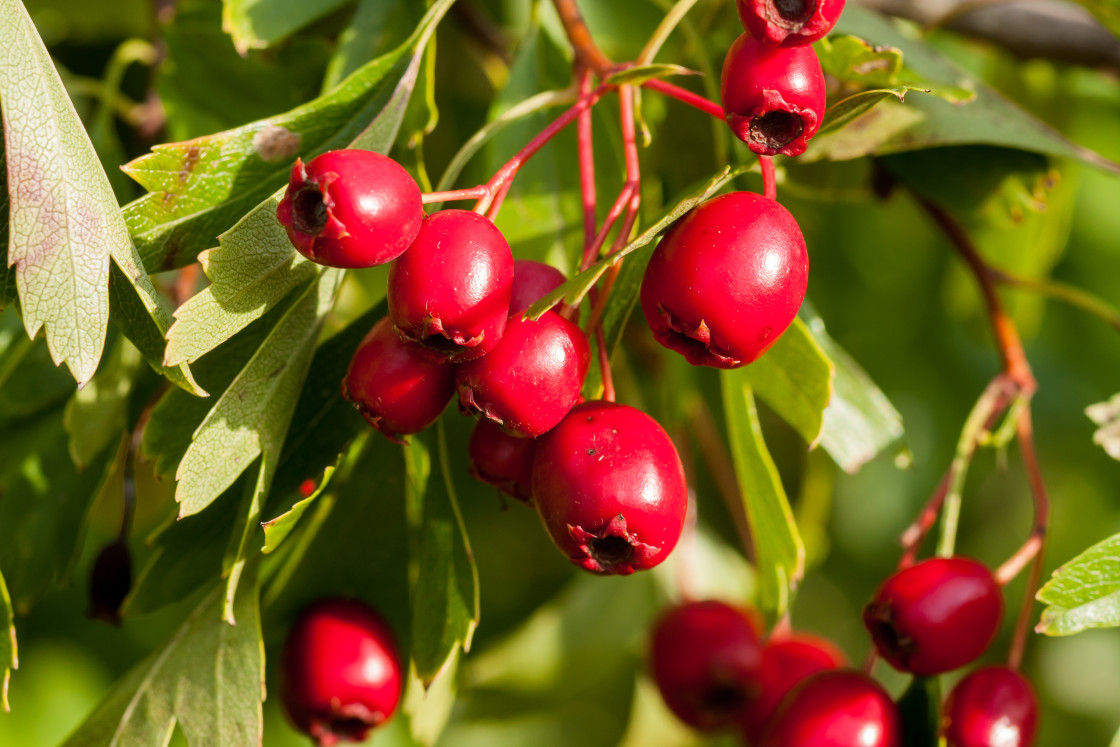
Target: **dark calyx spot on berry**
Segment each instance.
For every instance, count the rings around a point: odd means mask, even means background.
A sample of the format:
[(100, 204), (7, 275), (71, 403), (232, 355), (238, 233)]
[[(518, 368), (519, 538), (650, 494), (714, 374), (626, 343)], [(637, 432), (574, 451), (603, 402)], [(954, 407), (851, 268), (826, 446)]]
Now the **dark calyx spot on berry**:
[(451, 356), (460, 352), (463, 346), (440, 333), (424, 336), (418, 343), (432, 350)]
[(910, 637), (902, 633), (895, 624), (892, 606), (888, 603), (881, 604), (871, 603), (865, 609), (865, 622), (873, 638), (882, 649), (905, 663), (916, 650), (915, 641)]
[(329, 217), (328, 209), (323, 199), (323, 195), (319, 187), (313, 184), (305, 184), (296, 191), (292, 198), (292, 218), (294, 228), (300, 232), (312, 235), (317, 235), (323, 232), (326, 227)]
[(799, 26), (804, 24), (816, 9), (817, 3), (812, 0), (774, 0), (773, 5), (778, 17), (784, 21), (789, 22), (790, 26)]
[(591, 557), (602, 569), (609, 570), (615, 566), (629, 563), (632, 558), (634, 549), (631, 543), (624, 537), (610, 535), (600, 538), (591, 539), (588, 544), (588, 550)]
[(736, 711), (744, 704), (748, 697), (748, 693), (743, 687), (728, 683), (715, 686), (707, 689), (702, 695), (702, 703), (706, 710), (716, 713), (728, 713)]
[(803, 121), (799, 115), (784, 110), (775, 110), (755, 117), (751, 121), (749, 135), (751, 141), (759, 143), (769, 149), (779, 149), (791, 143), (801, 136), (804, 128)]
[(737, 359), (720, 353), (711, 347), (711, 330), (703, 319), (693, 328), (677, 319), (674, 315), (659, 304), (658, 309), (660, 315), (669, 328), (664, 344), (685, 356), (691, 363), (701, 365), (710, 365), (723, 368), (737, 367), (741, 362)]
[(353, 743), (365, 741), (368, 733), (384, 719), (370, 716), (335, 716), (326, 721), (313, 725), (311, 735), (320, 747), (331, 747), (340, 743)]

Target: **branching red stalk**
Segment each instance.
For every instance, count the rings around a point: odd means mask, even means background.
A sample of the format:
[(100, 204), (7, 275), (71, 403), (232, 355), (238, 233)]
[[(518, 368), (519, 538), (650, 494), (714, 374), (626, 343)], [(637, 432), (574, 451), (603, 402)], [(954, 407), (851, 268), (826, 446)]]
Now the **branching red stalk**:
[[(580, 113), (577, 125), (578, 129), (578, 148), (584, 223), (584, 243), (585, 253), (594, 240), (596, 235), (597, 203), (594, 162), (592, 109), (588, 108)], [(592, 71), (588, 68), (582, 68), (578, 74), (578, 88), (580, 99), (589, 96), (592, 90)]]
[(758, 157), (761, 169), (765, 197), (772, 200), (777, 200), (776, 176), (772, 158), (769, 156), (759, 155)]
[(479, 200), (488, 197), (490, 193), (486, 185), (479, 185), (475, 187), (457, 190), (438, 192), (422, 193), (422, 204), (428, 204), (449, 201), (474, 199)]
[(724, 111), (720, 105), (700, 95), (659, 79), (652, 79), (642, 83), (643, 87), (660, 92), (721, 120), (725, 118)]
[(610, 370), (609, 353), (607, 350), (604, 331), (601, 324), (595, 328), (601, 377), (603, 385), (603, 399), (610, 402), (615, 402), (615, 391), (613, 383), (613, 377)]

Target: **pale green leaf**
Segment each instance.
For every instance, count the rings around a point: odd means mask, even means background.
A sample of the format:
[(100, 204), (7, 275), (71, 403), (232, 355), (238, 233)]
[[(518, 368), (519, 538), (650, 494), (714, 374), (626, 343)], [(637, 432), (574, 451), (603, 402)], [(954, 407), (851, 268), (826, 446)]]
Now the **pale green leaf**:
[(833, 366), (804, 323), (796, 317), (794, 322), (779, 338), (772, 348), (750, 365), (742, 369), (745, 380), (763, 401), (796, 430), (810, 446), (815, 446), (821, 433), (824, 412), (832, 396)]
[(143, 362), (138, 350), (125, 340), (118, 338), (104, 363), (86, 387), (74, 393), (64, 409), (63, 423), (69, 435), (69, 452), (75, 463), (81, 468), (87, 467), (102, 450), (118, 440), (121, 432), (127, 428), (127, 407), (137, 369)]
[(418, 570), (412, 593), (412, 655), (417, 673), (425, 686), (430, 685), (446, 666), (457, 649), (468, 650), (479, 618), (479, 595), (478, 574), (458, 505), (450, 471), (443, 425), (441, 421), (435, 430), (411, 436), (409, 445), (405, 446), (407, 513), (412, 532), (412, 549)]
[(827, 334), (823, 321), (807, 303), (802, 308), (800, 315), (822, 352), (833, 366), (832, 395), (823, 414), (819, 443), (838, 465), (847, 472), (853, 473), (884, 450), (901, 439), (904, 432), (901, 416), (883, 393), (854, 359)]
[(652, 64), (631, 67), (612, 74), (602, 82), (614, 85), (640, 85), (646, 81), (680, 75), (697, 75), (698, 73), (680, 65), (664, 63), (656, 63)]
[(1047, 605), (1035, 630), (1040, 633), (1052, 636), (1064, 636), (1096, 628), (1111, 628), (1120, 626), (1120, 533), (1091, 547), (1056, 570), (1051, 579), (1037, 592), (1037, 599)]
[(258, 585), (246, 583), (236, 602), (239, 624), (232, 627), (218, 618), (222, 598), (219, 587), (209, 591), (165, 645), (122, 677), (92, 714), (65, 742), (63, 747), (153, 747), (166, 744), (177, 726), (192, 747), (260, 747), (263, 734), (264, 662), (259, 613)]
[(1115, 459), (1120, 460), (1120, 394), (1116, 394), (1106, 401), (1089, 406), (1086, 410), (1086, 414), (1098, 427), (1093, 436), (1093, 442), (1102, 447), (1107, 454)]
[(8, 693), (11, 671), (18, 668), (18, 651), (13, 608), (6, 584), (2, 573), (0, 573), (0, 631), (0, 711), (10, 711)]
[(721, 371), (722, 390), (732, 457), (753, 539), (758, 580), (758, 600), (760, 608), (771, 618), (779, 617), (787, 611), (804, 570), (805, 552), (790, 506), (775, 465), (766, 446), (759, 422), (753, 393), (741, 370)]
[(937, 81), (928, 81), (920, 74), (906, 65), (906, 60), (901, 50), (890, 45), (873, 45), (855, 36), (834, 34), (815, 43), (814, 47), (823, 69), (828, 74), (844, 82), (857, 84), (868, 88), (914, 90), (932, 94), (953, 103), (965, 103), (975, 98), (975, 93), (968, 88)]
[(368, 61), (392, 49), (398, 39), (405, 37), (416, 24), (423, 6), (413, 0), (358, 0), (352, 20), (339, 37), (336, 50), (329, 64), (323, 84), (323, 91), (328, 92)]
[(268, 47), (275, 42), (284, 38), (315, 20), (335, 10), (345, 4), (347, 0), (318, 0), (311, 2), (304, 0), (223, 0), (223, 29), (230, 34), (238, 51), (243, 54), (251, 49)]
[(266, 554), (275, 551), (284, 540), (290, 535), (306, 512), (327, 487), (335, 471), (335, 467), (328, 467), (314, 491), (304, 499), (296, 503), (286, 512), (262, 525), (265, 541), (262, 552)]

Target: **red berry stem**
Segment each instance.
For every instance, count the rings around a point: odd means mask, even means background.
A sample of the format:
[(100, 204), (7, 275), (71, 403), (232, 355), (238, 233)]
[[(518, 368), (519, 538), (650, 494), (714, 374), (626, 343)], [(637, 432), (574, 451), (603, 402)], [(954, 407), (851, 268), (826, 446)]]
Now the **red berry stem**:
[(643, 87), (660, 92), (710, 115), (722, 121), (726, 118), (721, 105), (702, 96), (660, 79), (653, 79), (642, 83)]
[(603, 392), (602, 399), (613, 403), (615, 400), (615, 391), (613, 383), (613, 379), (610, 368), (609, 355), (606, 344), (604, 331), (601, 324), (595, 328), (601, 378), (603, 386)]
[(777, 200), (777, 191), (775, 170), (771, 156), (758, 155), (763, 182), (763, 195), (769, 199)]
[[(578, 148), (584, 223), (584, 249), (586, 253), (595, 239), (597, 218), (597, 201), (593, 144), (592, 111), (589, 107), (580, 113), (577, 125), (578, 129)], [(592, 89), (592, 72), (589, 68), (583, 67), (577, 70), (579, 98), (590, 96)]]
[(423, 193), (421, 196), (422, 204), (428, 204), (447, 201), (464, 200), (479, 200), (488, 197), (490, 193), (486, 185), (479, 185), (475, 187), (457, 190)]

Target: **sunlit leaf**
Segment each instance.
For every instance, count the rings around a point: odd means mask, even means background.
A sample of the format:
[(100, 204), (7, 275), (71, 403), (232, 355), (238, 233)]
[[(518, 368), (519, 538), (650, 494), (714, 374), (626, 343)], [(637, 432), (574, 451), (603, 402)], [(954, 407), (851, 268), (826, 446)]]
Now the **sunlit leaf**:
[(1086, 414), (1098, 427), (1093, 436), (1094, 443), (1102, 447), (1108, 455), (1115, 459), (1120, 460), (1120, 394), (1116, 394), (1107, 401), (1095, 404), (1086, 408)]
[(18, 654), (14, 614), (8, 590), (2, 573), (0, 573), (0, 711), (10, 711), (8, 693), (11, 671), (18, 668)]
[(304, 499), (296, 503), (286, 512), (262, 525), (265, 541), (262, 552), (267, 554), (275, 551), (284, 540), (290, 535), (306, 512), (327, 487), (333, 474), (334, 468), (328, 467), (314, 491)]
[(243, 53), (250, 49), (266, 47), (284, 38), (318, 18), (324, 16), (345, 4), (346, 0), (318, 0), (314, 3), (303, 0), (223, 0), (223, 29), (231, 35), (238, 50)]
[(1120, 627), (1120, 535), (1115, 535), (1090, 548), (1057, 569), (1051, 578), (1037, 593), (1037, 599), (1047, 605), (1035, 630), (1040, 633), (1052, 636), (1064, 636), (1096, 628)]
[(680, 75), (695, 75), (699, 73), (680, 65), (664, 63), (653, 64), (631, 67), (612, 74), (605, 79), (604, 83), (616, 85), (639, 85), (650, 80)]

